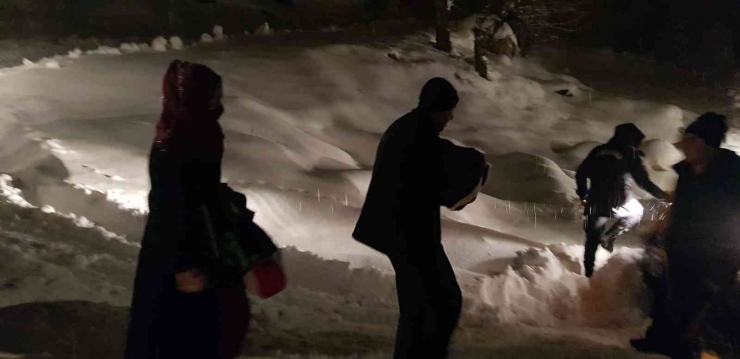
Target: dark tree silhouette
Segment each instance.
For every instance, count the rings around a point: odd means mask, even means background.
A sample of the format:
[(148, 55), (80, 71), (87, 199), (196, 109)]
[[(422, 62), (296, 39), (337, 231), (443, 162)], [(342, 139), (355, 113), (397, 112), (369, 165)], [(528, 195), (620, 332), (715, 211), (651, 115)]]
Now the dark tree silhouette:
[(449, 15), (448, 12), (447, 0), (435, 0), (436, 16), (436, 48), (442, 51), (451, 52), (452, 50), (452, 45), (450, 39), (450, 34), (448, 20)]

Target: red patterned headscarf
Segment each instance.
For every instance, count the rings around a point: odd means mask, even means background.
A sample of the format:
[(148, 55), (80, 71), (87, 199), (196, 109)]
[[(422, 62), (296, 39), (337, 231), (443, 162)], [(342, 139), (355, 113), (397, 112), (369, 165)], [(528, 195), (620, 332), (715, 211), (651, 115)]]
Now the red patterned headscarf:
[(222, 86), (221, 77), (209, 68), (203, 65), (174, 60), (170, 65), (164, 77), (163, 84), (163, 110), (156, 128), (155, 145), (176, 155), (209, 160), (220, 160), (224, 149), (223, 133), (218, 121), (224, 111), (220, 101)]

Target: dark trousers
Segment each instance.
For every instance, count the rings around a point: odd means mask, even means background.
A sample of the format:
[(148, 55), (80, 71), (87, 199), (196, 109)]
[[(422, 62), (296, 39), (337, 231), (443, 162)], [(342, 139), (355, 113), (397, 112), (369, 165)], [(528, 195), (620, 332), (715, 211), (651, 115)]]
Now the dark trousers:
[[(620, 235), (630, 230), (639, 224), (642, 216), (642, 212), (636, 213), (621, 213), (617, 214), (608, 215), (598, 214), (594, 214), (588, 215), (585, 223), (586, 241), (584, 255), (584, 265), (586, 277), (590, 277), (593, 273), (595, 262), (595, 256), (599, 246), (603, 241), (612, 242)], [(608, 221), (613, 218), (616, 218), (616, 222), (612, 226), (607, 229)]]
[(723, 331), (725, 335), (736, 336), (737, 320), (729, 308), (722, 305), (722, 299), (728, 297), (735, 281), (736, 274), (740, 267), (733, 256), (702, 257), (694, 253), (683, 256), (669, 256), (669, 291), (668, 312), (670, 328), (669, 340), (675, 354), (670, 357), (676, 359), (691, 358), (698, 349), (698, 343), (699, 335), (703, 334), (707, 324), (711, 323), (717, 329)]
[(652, 322), (645, 335), (645, 339), (658, 343), (662, 346), (669, 347), (672, 341), (671, 334), (673, 330), (669, 308), (669, 285), (666, 273), (657, 278), (652, 278), (647, 284), (653, 293), (653, 302), (650, 314)]
[(396, 273), (396, 281), (400, 315), (397, 331), (394, 359), (442, 359), (447, 357), (449, 342), (459, 319), (462, 303), (462, 296), (451, 265), (441, 244), (433, 244), (425, 248), (414, 248), (413, 253), (388, 255)]

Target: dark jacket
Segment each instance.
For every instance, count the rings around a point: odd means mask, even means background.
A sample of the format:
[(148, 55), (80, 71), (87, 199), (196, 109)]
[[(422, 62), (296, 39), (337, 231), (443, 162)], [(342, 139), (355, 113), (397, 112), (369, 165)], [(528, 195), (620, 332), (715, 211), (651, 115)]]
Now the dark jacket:
[(151, 181), (151, 190), (149, 196), (149, 214), (142, 242), (135, 280), (126, 353), (126, 359), (139, 359), (154, 358), (163, 340), (162, 334), (167, 332), (170, 325), (167, 309), (175, 292), (175, 274), (189, 269), (206, 267), (209, 260), (208, 239), (200, 205), (216, 198), (221, 174), (220, 162), (212, 162), (194, 159), (186, 160), (174, 156), (167, 151), (160, 150), (155, 146), (151, 151), (149, 168)]
[(682, 162), (673, 167), (679, 175), (675, 195), (675, 200), (671, 210), (670, 223), (666, 233), (666, 245), (670, 261), (679, 261), (691, 266), (694, 271), (708, 271), (707, 274), (725, 271), (734, 272), (740, 269), (740, 158), (734, 152), (724, 149), (720, 149), (713, 161), (703, 173), (695, 176), (689, 164)]
[(393, 123), (383, 135), (378, 148), (372, 177), (364, 205), (353, 235), (355, 239), (385, 254), (402, 253), (408, 249), (429, 244), (440, 243), (441, 236), (440, 206), (442, 202), (443, 173), (442, 156), (443, 143), (433, 126), (433, 120), (427, 115), (418, 110), (414, 110)]
[[(590, 209), (600, 215), (608, 216), (612, 209), (625, 204), (633, 195), (631, 188), (634, 182), (653, 196), (663, 200), (667, 194), (651, 181), (644, 167), (642, 159), (644, 155), (641, 151), (633, 149), (615, 137), (606, 144), (598, 146), (592, 150), (577, 170), (576, 176), (577, 188), (577, 193), (580, 198), (586, 200)], [(587, 187), (587, 179), (590, 180), (590, 187)]]

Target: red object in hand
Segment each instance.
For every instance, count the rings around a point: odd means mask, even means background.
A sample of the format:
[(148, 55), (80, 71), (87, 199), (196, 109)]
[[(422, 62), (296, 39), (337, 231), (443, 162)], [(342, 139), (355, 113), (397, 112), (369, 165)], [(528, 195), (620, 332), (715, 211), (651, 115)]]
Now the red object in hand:
[(269, 258), (254, 264), (251, 269), (244, 277), (244, 282), (248, 293), (264, 299), (269, 298), (283, 291), (286, 286), (286, 278), (279, 257), (277, 259), (273, 258)]

